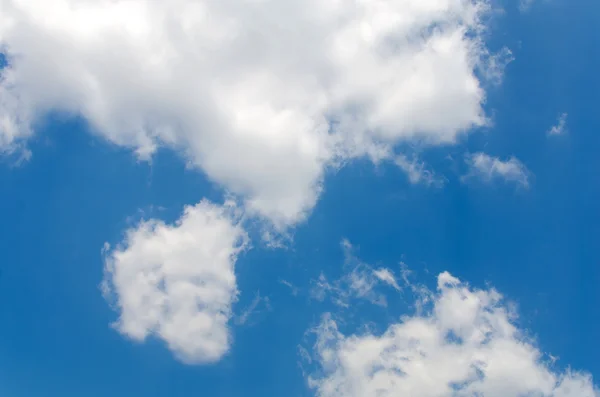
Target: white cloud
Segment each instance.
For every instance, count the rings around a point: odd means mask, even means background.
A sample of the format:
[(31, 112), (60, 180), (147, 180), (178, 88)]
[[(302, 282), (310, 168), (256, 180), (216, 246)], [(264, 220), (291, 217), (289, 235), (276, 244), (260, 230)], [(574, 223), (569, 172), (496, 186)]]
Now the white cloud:
[(279, 280), (279, 283), (289, 288), (292, 295), (292, 296), (296, 296), (299, 294), (300, 290), (300, 289), (290, 282), (286, 280)]
[(353, 247), (348, 240), (343, 240), (341, 244), (344, 251), (345, 259), (344, 268), (349, 271), (338, 279), (332, 282), (328, 281), (324, 274), (321, 274), (318, 279), (313, 281), (313, 287), (311, 291), (312, 298), (321, 301), (325, 300), (328, 296), (337, 306), (348, 308), (353, 300), (365, 300), (373, 304), (381, 306), (387, 306), (387, 300), (384, 294), (379, 291), (378, 287), (382, 284), (389, 286), (400, 292), (400, 288), (392, 271), (386, 268), (373, 269), (371, 266), (357, 259), (353, 254)]
[(567, 121), (568, 115), (567, 113), (563, 113), (558, 117), (557, 122), (557, 124), (553, 125), (547, 132), (548, 135), (561, 135), (567, 132)]
[(410, 182), (414, 184), (423, 183), (429, 186), (439, 186), (443, 185), (444, 181), (433, 173), (433, 172), (427, 169), (424, 163), (415, 159), (409, 160), (405, 155), (398, 155), (394, 160), (395, 164), (407, 174)]
[(487, 154), (479, 152), (468, 156), (465, 159), (469, 168), (469, 172), (466, 177), (477, 177), (489, 182), (496, 178), (502, 179), (508, 182), (512, 182), (526, 188), (529, 186), (529, 179), (530, 173), (526, 167), (515, 157), (511, 157), (507, 160), (502, 160), (497, 157), (493, 157)]
[(521, 12), (525, 12), (529, 10), (532, 6), (535, 1), (536, 0), (520, 0), (519, 3), (519, 9)]
[(316, 357), (321, 375), (309, 378), (309, 383), (320, 397), (415, 396), (428, 397), (515, 397), (528, 396), (551, 397), (596, 397), (600, 395), (588, 374), (572, 371), (561, 373), (552, 369), (536, 346), (514, 325), (514, 314), (504, 303), (500, 294), (493, 289), (481, 290), (472, 289), (446, 272), (438, 276), (438, 292), (427, 294), (433, 299), (430, 309), (422, 315), (405, 316), (400, 322), (393, 324), (381, 335), (368, 334), (347, 336), (342, 334), (332, 316), (325, 316), (317, 330)]
[(373, 274), (381, 281), (391, 286), (395, 289), (399, 291), (401, 289), (400, 288), (392, 271), (386, 268), (380, 268), (374, 271), (373, 270)]
[[(255, 297), (248, 307), (242, 311), (240, 315), (236, 316), (235, 323), (238, 325), (246, 325), (251, 317), (258, 314), (263, 311), (271, 311), (271, 305), (269, 296), (262, 297), (258, 291)], [(264, 309), (260, 311), (259, 307), (262, 303)]]
[(244, 200), (246, 211), (267, 218), (280, 228), (302, 221), (318, 200), (325, 170), (355, 156), (380, 156), (402, 140), (417, 139), (430, 144), (454, 142), (459, 134), (487, 123), (481, 107), (486, 95), (476, 75), (487, 76), (486, 70), (496, 70), (499, 62), (483, 46), (481, 17), (489, 8), (486, 0), (363, 0), (350, 2), (337, 0), (183, 0), (163, 1), (141, 0), (0, 0), (0, 47), (8, 55), (9, 66), (3, 70), (0, 85), (0, 145), (7, 151), (31, 135), (35, 125), (49, 111), (83, 116), (98, 134), (114, 143), (135, 149), (140, 157), (147, 158), (161, 145), (179, 150), (211, 179)]
[(106, 273), (103, 288), (107, 298), (114, 298), (120, 317), (115, 326), (121, 333), (136, 341), (143, 341), (150, 335), (163, 339), (180, 360), (190, 363), (204, 363), (219, 360), (228, 350), (231, 342), (228, 327), (232, 312), (231, 307), (238, 295), (234, 266), (238, 255), (247, 245), (247, 235), (238, 224), (235, 208), (227, 204), (222, 207), (203, 201), (195, 206), (186, 208), (182, 216), (175, 225), (168, 225), (156, 220), (145, 221), (127, 232), (124, 243), (106, 254)]

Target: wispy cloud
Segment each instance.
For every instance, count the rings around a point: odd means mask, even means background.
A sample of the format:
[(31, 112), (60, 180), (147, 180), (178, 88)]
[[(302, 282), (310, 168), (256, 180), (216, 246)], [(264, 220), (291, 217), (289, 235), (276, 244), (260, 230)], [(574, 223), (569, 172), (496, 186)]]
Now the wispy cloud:
[(531, 7), (535, 1), (536, 0), (520, 0), (519, 5), (519, 10), (522, 12), (527, 12)]
[(390, 269), (384, 268), (375, 269), (371, 266), (357, 259), (353, 254), (353, 247), (347, 240), (343, 240), (341, 244), (344, 250), (345, 256), (345, 268), (350, 270), (337, 280), (329, 281), (325, 275), (321, 274), (318, 279), (313, 281), (313, 287), (311, 290), (311, 297), (319, 301), (324, 301), (328, 296), (335, 305), (342, 307), (348, 308), (352, 300), (359, 299), (365, 300), (373, 304), (381, 306), (387, 306), (387, 300), (385, 295), (377, 289), (384, 284), (393, 288), (397, 291), (401, 290), (394, 274)]
[(289, 288), (293, 296), (297, 296), (299, 293), (299, 288), (290, 282), (282, 279), (283, 280), (279, 280), (279, 283)]
[(259, 306), (263, 303), (265, 310), (269, 311), (271, 310), (270, 299), (267, 297), (262, 297), (258, 291), (255, 297), (248, 307), (242, 311), (240, 315), (236, 317), (235, 322), (238, 325), (243, 325), (247, 323), (250, 317), (254, 314), (259, 312)]
[(493, 179), (501, 179), (505, 181), (514, 183), (525, 188), (529, 188), (529, 178), (531, 174), (524, 164), (515, 157), (511, 157), (506, 160), (491, 156), (485, 153), (480, 152), (473, 154), (467, 155), (465, 160), (469, 168), (469, 173), (462, 178), (464, 179), (476, 177), (490, 183)]
[(426, 185), (439, 187), (444, 184), (444, 179), (438, 176), (432, 171), (427, 169), (425, 163), (415, 158), (411, 159), (404, 155), (399, 155), (394, 159), (394, 163), (407, 174), (409, 181), (413, 184), (421, 183)]
[(399, 291), (401, 289), (400, 288), (393, 273), (389, 269), (385, 268), (380, 268), (380, 269), (373, 271), (374, 276), (378, 278), (382, 282), (391, 286), (395, 289)]
[(550, 128), (547, 132), (548, 135), (561, 135), (566, 133), (567, 131), (567, 122), (568, 114), (566, 113), (561, 113), (557, 119), (557, 123)]

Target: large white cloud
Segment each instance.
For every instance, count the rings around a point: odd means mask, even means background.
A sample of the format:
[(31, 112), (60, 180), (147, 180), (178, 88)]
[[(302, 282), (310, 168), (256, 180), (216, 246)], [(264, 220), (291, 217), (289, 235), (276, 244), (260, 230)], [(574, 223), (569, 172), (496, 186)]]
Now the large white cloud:
[(514, 313), (503, 303), (501, 295), (494, 290), (475, 290), (447, 273), (438, 276), (438, 293), (424, 293), (417, 307), (431, 305), (430, 310), (404, 317), (397, 323), (393, 324), (381, 335), (368, 334), (347, 336), (342, 334), (332, 316), (326, 316), (317, 331), (316, 355), (322, 374), (310, 380), (319, 397), (415, 396), (426, 397), (596, 397), (600, 396), (588, 374), (571, 371), (560, 373), (552, 369), (550, 362), (514, 324)]
[(228, 324), (232, 316), (232, 304), (237, 298), (237, 289), (234, 268), (238, 253), (247, 245), (247, 235), (239, 225), (235, 208), (229, 205), (221, 207), (205, 201), (187, 209), (175, 225), (171, 226), (155, 220), (145, 221), (127, 232), (124, 243), (106, 254), (106, 276), (103, 285), (105, 294), (114, 299), (121, 316), (115, 326), (123, 334), (137, 341), (144, 341), (150, 334), (163, 339), (174, 353), (182, 360), (189, 363), (200, 363), (216, 361), (228, 351), (231, 342)]
[(486, 67), (496, 68), (480, 39), (481, 18), (488, 8), (486, 0), (170, 0), (0, 0), (0, 45), (10, 61), (0, 80), (0, 148), (11, 151), (31, 135), (37, 121), (52, 110), (85, 117), (97, 133), (117, 144), (133, 148), (143, 157), (149, 157), (160, 144), (180, 150), (189, 160), (227, 190), (243, 198), (247, 210), (283, 227), (302, 221), (319, 196), (324, 170), (356, 155), (386, 156), (391, 145), (410, 138), (432, 143), (452, 143), (460, 133), (486, 123), (481, 107), (485, 95), (477, 75), (491, 75)]

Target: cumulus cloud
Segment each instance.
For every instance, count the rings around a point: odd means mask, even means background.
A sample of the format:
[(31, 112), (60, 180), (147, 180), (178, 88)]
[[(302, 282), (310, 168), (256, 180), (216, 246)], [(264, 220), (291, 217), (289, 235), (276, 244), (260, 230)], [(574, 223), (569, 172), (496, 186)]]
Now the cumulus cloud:
[(497, 178), (502, 179), (508, 182), (511, 182), (526, 188), (529, 186), (529, 177), (530, 173), (526, 167), (515, 157), (511, 157), (505, 161), (497, 157), (493, 157), (487, 154), (479, 152), (468, 156), (465, 159), (469, 168), (469, 172), (465, 178), (477, 177), (485, 181), (490, 182)]
[(515, 315), (503, 301), (501, 295), (493, 289), (483, 290), (473, 289), (446, 272), (438, 276), (438, 292), (426, 294), (430, 300), (429, 309), (424, 313), (405, 317), (397, 323), (391, 324), (383, 334), (343, 335), (331, 316), (324, 316), (322, 323), (316, 330), (317, 336), (314, 353), (320, 369), (320, 375), (309, 377), (309, 383), (320, 397), (413, 396), (432, 397), (515, 397), (528, 396), (551, 397), (598, 397), (600, 394), (588, 374), (574, 371), (560, 372), (553, 369), (536, 346), (514, 324)]
[(127, 232), (124, 242), (113, 250), (107, 247), (105, 277), (103, 287), (105, 295), (114, 302), (120, 316), (115, 326), (119, 332), (136, 341), (143, 341), (150, 335), (163, 339), (180, 360), (190, 363), (202, 363), (217, 361), (228, 351), (231, 341), (228, 324), (232, 316), (232, 303), (236, 301), (238, 292), (234, 267), (238, 255), (247, 245), (247, 235), (238, 223), (235, 207), (229, 204), (221, 207), (203, 200), (195, 206), (186, 208), (180, 219), (172, 226), (156, 220), (145, 221)]
[(568, 115), (567, 113), (563, 113), (558, 117), (557, 122), (557, 124), (553, 125), (547, 132), (548, 135), (561, 135), (567, 132), (567, 119)]
[(149, 158), (160, 145), (176, 149), (212, 180), (242, 199), (246, 210), (282, 228), (303, 221), (321, 193), (324, 172), (358, 156), (385, 157), (396, 143), (413, 138), (430, 144), (452, 143), (461, 133), (487, 122), (481, 107), (486, 95), (479, 77), (497, 69), (498, 60), (484, 47), (482, 18), (490, 7), (486, 0), (366, 0), (354, 1), (326, 0), (183, 0), (163, 1), (141, 0), (0, 0), (0, 48), (9, 60), (0, 77), (0, 146), (8, 151), (25, 140), (49, 111), (84, 117), (96, 133), (114, 143), (134, 149), (141, 158)]

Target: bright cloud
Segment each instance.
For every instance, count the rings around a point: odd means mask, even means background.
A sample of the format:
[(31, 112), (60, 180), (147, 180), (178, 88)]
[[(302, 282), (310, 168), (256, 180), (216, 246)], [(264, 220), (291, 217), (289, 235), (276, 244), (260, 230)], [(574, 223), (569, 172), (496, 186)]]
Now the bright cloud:
[(163, 339), (174, 353), (182, 360), (189, 363), (200, 363), (216, 361), (228, 351), (231, 342), (228, 326), (232, 313), (231, 307), (238, 294), (234, 269), (237, 256), (246, 246), (247, 236), (243, 229), (237, 224), (235, 208), (227, 204), (223, 208), (204, 201), (195, 206), (186, 208), (181, 218), (173, 226), (154, 220), (146, 221), (128, 231), (122, 245), (106, 253), (106, 275), (103, 287), (108, 298), (114, 298), (120, 317), (115, 326), (123, 334), (134, 340), (143, 341), (150, 335)]
[(568, 114), (566, 113), (562, 113), (558, 118), (557, 123), (550, 128), (547, 133), (549, 135), (561, 135), (567, 132), (567, 120)]
[(459, 134), (486, 122), (482, 109), (485, 94), (477, 75), (497, 74), (497, 59), (487, 51), (481, 40), (482, 17), (489, 8), (486, 0), (362, 0), (349, 2), (337, 0), (183, 0), (163, 1), (141, 0), (0, 0), (0, 47), (9, 60), (0, 80), (0, 147), (11, 151), (33, 133), (34, 127), (49, 111), (84, 116), (96, 133), (112, 142), (134, 149), (141, 158), (149, 158), (160, 145), (178, 150), (212, 180), (242, 199), (247, 212), (266, 218), (281, 228), (303, 221), (318, 199), (325, 170), (353, 157), (368, 155), (375, 158), (387, 157), (394, 144), (413, 138), (430, 144), (454, 142)]
[(503, 302), (502, 297), (496, 290), (474, 290), (446, 272), (438, 276), (438, 293), (428, 293), (419, 306), (430, 301), (430, 309), (423, 314), (404, 317), (400, 322), (393, 324), (381, 335), (343, 335), (331, 316), (326, 316), (316, 331), (318, 336), (315, 351), (322, 375), (309, 379), (319, 397), (415, 396), (428, 397), (515, 397), (528, 396), (551, 397), (596, 397), (600, 395), (588, 374), (572, 371), (561, 373), (552, 369), (544, 360), (544, 355), (523, 334), (514, 324), (514, 314)]
[(386, 268), (380, 268), (376, 270), (373, 273), (379, 280), (391, 286), (395, 289), (399, 291), (401, 289), (400, 288), (392, 271)]
[(470, 171), (466, 177), (477, 177), (489, 182), (497, 178), (503, 179), (508, 182), (512, 182), (526, 188), (529, 186), (529, 177), (530, 173), (526, 167), (516, 158), (512, 157), (507, 160), (502, 160), (497, 157), (493, 157), (487, 154), (479, 152), (466, 157), (466, 161)]

